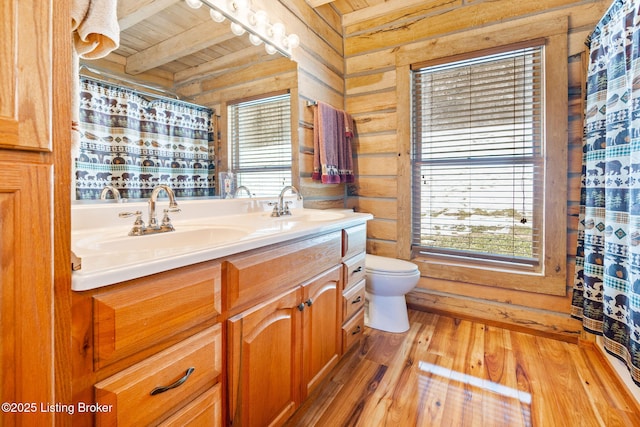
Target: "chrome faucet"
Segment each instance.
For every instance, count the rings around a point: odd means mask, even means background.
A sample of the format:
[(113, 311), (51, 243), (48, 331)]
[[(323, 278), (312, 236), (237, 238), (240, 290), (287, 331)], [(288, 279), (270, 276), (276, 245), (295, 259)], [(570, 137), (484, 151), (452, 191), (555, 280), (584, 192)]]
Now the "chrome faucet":
[(289, 208), (290, 201), (284, 202), (284, 196), (289, 189), (292, 193), (297, 194), (297, 199), (302, 202), (303, 198), (299, 191), (293, 186), (285, 186), (281, 191), (278, 198), (278, 201), (274, 203), (269, 203), (270, 206), (275, 206), (271, 214), (272, 217), (277, 217), (282, 216), (291, 215)]
[[(149, 219), (148, 228), (150, 228), (162, 231), (173, 231), (173, 227), (168, 216), (168, 212), (179, 212), (180, 210), (178, 207), (173, 190), (167, 184), (160, 184), (154, 188), (149, 199)], [(156, 214), (156, 203), (158, 195), (163, 190), (167, 193), (169, 200), (169, 208), (164, 210), (164, 217), (161, 225), (158, 225)]]
[(233, 195), (233, 198), (237, 198), (240, 192), (240, 190), (244, 190), (249, 196), (249, 198), (253, 199), (253, 196), (249, 189), (245, 186), (244, 185), (237, 187)]
[(105, 200), (107, 199), (106, 195), (110, 192), (111, 192), (114, 202), (119, 203), (123, 201), (120, 194), (119, 190), (113, 186), (109, 185), (106, 185), (101, 192), (100, 197), (101, 200)]
[[(149, 222), (147, 226), (142, 219), (142, 211), (128, 212), (122, 212), (118, 215), (122, 218), (134, 216), (136, 217), (133, 227), (128, 234), (131, 236), (139, 236), (165, 232), (174, 231), (174, 228), (169, 217), (169, 212), (180, 212), (173, 190), (168, 186), (164, 184), (160, 184), (154, 188), (148, 202), (149, 206)], [(164, 210), (164, 216), (159, 226), (156, 215), (156, 205), (158, 194), (164, 190), (169, 198), (169, 208)]]

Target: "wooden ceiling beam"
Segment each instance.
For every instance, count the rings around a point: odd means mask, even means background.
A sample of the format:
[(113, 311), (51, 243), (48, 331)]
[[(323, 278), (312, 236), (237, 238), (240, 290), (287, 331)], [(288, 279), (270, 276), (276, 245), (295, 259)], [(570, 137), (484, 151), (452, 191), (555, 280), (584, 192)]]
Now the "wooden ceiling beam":
[(221, 25), (211, 20), (208, 20), (174, 37), (172, 37), (149, 48), (134, 54), (127, 58), (127, 63), (125, 68), (127, 73), (135, 75), (178, 59), (235, 37), (229, 29), (228, 25)]
[(343, 27), (347, 27), (354, 24), (386, 15), (413, 7), (430, 3), (423, 0), (389, 0), (382, 3), (357, 10), (343, 15)]
[(331, 3), (335, 0), (305, 0), (307, 4), (314, 8), (325, 4)]
[(122, 1), (118, 2), (117, 13), (119, 26), (121, 31), (125, 30), (146, 19), (166, 8), (180, 1), (181, 0), (144, 0), (142, 1)]
[(263, 45), (258, 46), (251, 46), (241, 50), (233, 52), (216, 59), (182, 71), (175, 73), (174, 78), (176, 84), (183, 84), (191, 80), (214, 74), (220, 74), (228, 71), (233, 68), (242, 66), (250, 63), (259, 62), (270, 56), (266, 52)]

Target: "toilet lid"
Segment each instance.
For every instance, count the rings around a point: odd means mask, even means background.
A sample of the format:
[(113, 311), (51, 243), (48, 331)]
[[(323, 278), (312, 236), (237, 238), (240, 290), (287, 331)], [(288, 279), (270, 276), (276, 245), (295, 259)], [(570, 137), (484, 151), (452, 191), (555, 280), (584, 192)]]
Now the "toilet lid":
[(367, 271), (391, 274), (410, 274), (415, 273), (418, 269), (417, 265), (407, 261), (391, 258), (367, 254), (365, 258), (365, 266)]

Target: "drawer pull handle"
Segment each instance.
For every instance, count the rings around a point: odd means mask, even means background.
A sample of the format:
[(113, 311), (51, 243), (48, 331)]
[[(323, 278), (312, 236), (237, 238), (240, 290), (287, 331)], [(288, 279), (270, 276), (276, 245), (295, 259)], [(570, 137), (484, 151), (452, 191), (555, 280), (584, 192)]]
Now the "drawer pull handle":
[(178, 387), (187, 381), (191, 374), (195, 371), (195, 367), (192, 367), (188, 368), (184, 376), (174, 383), (170, 385), (166, 386), (157, 387), (152, 390), (150, 394), (152, 395), (156, 395)]
[(355, 269), (352, 273), (353, 274), (357, 273), (362, 271), (362, 266), (359, 266), (359, 267)]
[(361, 332), (361, 326), (359, 325), (352, 331), (352, 335), (355, 335)]
[(360, 295), (356, 298), (356, 299), (352, 301), (352, 304), (357, 304), (361, 302), (362, 298)]

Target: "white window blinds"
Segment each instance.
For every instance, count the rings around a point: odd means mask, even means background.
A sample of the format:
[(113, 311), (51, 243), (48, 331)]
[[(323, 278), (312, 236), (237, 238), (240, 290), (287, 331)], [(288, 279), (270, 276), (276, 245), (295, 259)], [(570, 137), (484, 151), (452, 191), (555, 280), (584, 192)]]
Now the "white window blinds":
[(229, 151), (230, 155), (229, 164), (236, 177), (238, 187), (245, 184), (255, 196), (277, 196), (284, 185), (291, 185), (291, 165), (292, 161), (290, 107), (290, 94), (271, 97), (228, 105)]
[(542, 180), (543, 82), (543, 47), (539, 46), (413, 70), (413, 249), (425, 254), (528, 265), (538, 265), (541, 250), (543, 190)]

